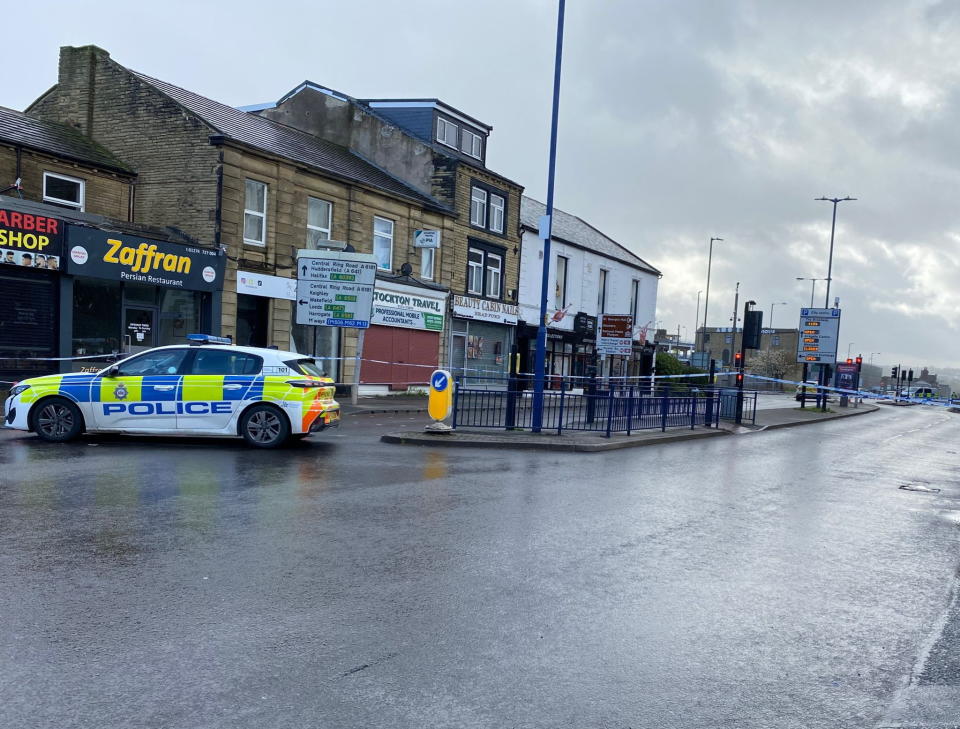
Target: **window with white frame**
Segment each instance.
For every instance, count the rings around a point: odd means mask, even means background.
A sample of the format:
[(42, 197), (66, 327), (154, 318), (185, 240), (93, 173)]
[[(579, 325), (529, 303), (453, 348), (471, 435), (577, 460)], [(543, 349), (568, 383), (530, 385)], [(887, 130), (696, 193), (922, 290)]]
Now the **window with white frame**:
[(501, 298), (502, 269), (502, 256), (488, 252), (486, 255), (486, 272), (485, 295), (492, 298)]
[(321, 241), (331, 240), (332, 202), (308, 196), (307, 225), (306, 243), (308, 248), (318, 248)]
[(630, 314), (632, 317), (636, 326), (638, 315), (639, 293), (640, 281), (633, 279), (631, 286)]
[(494, 299), (501, 299), (503, 295), (504, 252), (502, 248), (489, 246), (485, 244), (471, 242), (468, 252), (467, 285), (467, 293)]
[(421, 248), (421, 264), (420, 268), (421, 278), (431, 280), (434, 278), (435, 257), (436, 249), (434, 248)]
[(477, 159), (482, 159), (482, 137), (475, 133), (464, 128), (461, 133), (461, 151), (468, 155)]
[(265, 246), (266, 242), (267, 202), (267, 184), (246, 178), (245, 183), (245, 194), (244, 227), (243, 232), (244, 242), (253, 245)]
[(392, 271), (392, 253), (394, 233), (394, 221), (376, 216), (374, 218), (374, 228), (373, 251), (377, 261), (377, 265), (380, 270)]
[(57, 206), (75, 209), (80, 211), (84, 210), (85, 180), (49, 172), (43, 172), (43, 201)]
[(469, 294), (483, 295), (484, 251), (480, 249), (469, 248), (468, 255), (467, 289)]
[(598, 314), (605, 313), (607, 298), (608, 271), (601, 268), (599, 273), (598, 292)]
[(556, 274), (555, 291), (554, 308), (561, 311), (566, 305), (567, 272), (569, 258), (558, 255), (556, 262)]
[(485, 228), (487, 224), (487, 192), (481, 188), (474, 186), (471, 191), (471, 224), (475, 226)]
[(448, 146), (457, 148), (458, 134), (458, 126), (444, 118), (438, 116), (437, 125), (437, 141)]
[(490, 194), (490, 230), (499, 233), (503, 233), (504, 229), (505, 207), (505, 201), (503, 197), (495, 194)]

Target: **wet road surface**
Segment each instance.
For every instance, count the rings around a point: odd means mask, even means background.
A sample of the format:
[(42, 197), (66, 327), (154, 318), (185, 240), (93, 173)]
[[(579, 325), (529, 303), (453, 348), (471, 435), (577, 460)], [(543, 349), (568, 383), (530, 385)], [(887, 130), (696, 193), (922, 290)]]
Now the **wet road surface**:
[[(894, 702), (925, 680), (954, 688), (960, 681), (950, 600), (958, 563), (960, 416), (917, 408), (885, 409), (877, 414), (800, 428), (593, 455), (419, 448), (379, 444), (379, 433), (423, 421), (402, 416), (355, 416), (339, 431), (275, 453), (248, 450), (238, 442), (92, 438), (54, 447), (17, 433), (0, 433), (0, 727), (264, 728), (269, 727), (876, 727)], [(900, 490), (907, 483), (942, 489), (938, 492)]]

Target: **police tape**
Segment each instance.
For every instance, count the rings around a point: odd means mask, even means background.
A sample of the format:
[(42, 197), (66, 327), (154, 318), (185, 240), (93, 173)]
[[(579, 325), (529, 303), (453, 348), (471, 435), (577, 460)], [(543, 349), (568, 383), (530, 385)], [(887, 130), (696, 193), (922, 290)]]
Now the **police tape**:
[[(745, 377), (766, 381), (799, 386), (803, 385), (807, 390), (821, 390), (827, 393), (832, 392), (872, 400), (891, 400), (943, 407), (956, 407), (957, 403), (950, 401), (934, 401), (924, 398), (912, 398), (908, 396), (893, 396), (866, 391), (835, 387), (808, 382), (802, 382), (745, 373)], [(816, 393), (807, 395), (812, 399), (816, 399)]]

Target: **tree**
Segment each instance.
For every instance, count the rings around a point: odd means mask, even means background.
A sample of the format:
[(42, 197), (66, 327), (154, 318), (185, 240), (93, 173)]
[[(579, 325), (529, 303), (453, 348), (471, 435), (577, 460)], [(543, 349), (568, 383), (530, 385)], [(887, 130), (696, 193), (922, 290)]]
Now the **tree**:
[(787, 351), (769, 349), (760, 351), (747, 360), (747, 367), (752, 373), (774, 378), (783, 379), (787, 373), (794, 365), (793, 360)]

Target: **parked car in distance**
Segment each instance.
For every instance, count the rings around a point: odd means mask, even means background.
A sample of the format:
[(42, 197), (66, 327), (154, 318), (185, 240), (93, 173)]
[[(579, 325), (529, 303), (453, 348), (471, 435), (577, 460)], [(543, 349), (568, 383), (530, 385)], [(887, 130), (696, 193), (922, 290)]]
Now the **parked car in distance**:
[[(795, 398), (797, 401), (801, 401), (801, 396), (805, 395), (807, 399), (816, 399), (818, 382), (807, 380), (803, 385), (797, 385), (796, 389)], [(825, 391), (827, 402), (836, 401), (837, 398), (836, 393), (830, 391)]]

